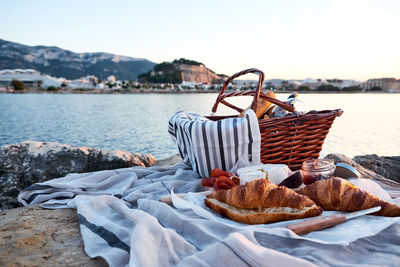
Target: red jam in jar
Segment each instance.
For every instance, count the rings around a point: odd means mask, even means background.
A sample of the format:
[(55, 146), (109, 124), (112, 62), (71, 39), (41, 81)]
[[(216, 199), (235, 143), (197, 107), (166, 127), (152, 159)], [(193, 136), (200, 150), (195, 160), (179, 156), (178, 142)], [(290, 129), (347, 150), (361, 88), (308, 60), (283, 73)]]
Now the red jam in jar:
[(303, 176), (304, 184), (308, 185), (318, 180), (332, 178), (332, 176), (334, 172), (336, 167), (333, 161), (328, 160), (324, 159), (311, 159), (313, 160), (308, 160), (304, 162), (303, 162), (301, 170)]

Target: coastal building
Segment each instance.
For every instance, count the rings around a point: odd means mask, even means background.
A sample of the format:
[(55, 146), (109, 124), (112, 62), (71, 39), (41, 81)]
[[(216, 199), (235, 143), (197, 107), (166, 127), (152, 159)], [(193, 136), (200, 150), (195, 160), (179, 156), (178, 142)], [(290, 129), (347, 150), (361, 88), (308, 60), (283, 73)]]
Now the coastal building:
[(264, 82), (264, 87), (270, 89), (274, 89), (280, 87), (285, 80), (279, 79), (269, 79)]
[(308, 87), (311, 90), (316, 91), (320, 85), (321, 86), (323, 83), (324, 82), (320, 79), (314, 79), (308, 78), (306, 79), (301, 81), (300, 86), (304, 87)]
[(98, 79), (96, 76), (92, 75), (88, 75), (75, 80), (65, 81), (65, 82), (69, 88), (76, 88), (89, 89), (93, 89), (98, 88)]
[(41, 73), (35, 70), (31, 69), (6, 69), (4, 70), (0, 70), (0, 87), (11, 88), (11, 84), (12, 80), (19, 80), (23, 82), (25, 86), (34, 88), (41, 87), (46, 88), (50, 86), (60, 87), (62, 83), (59, 79)]
[(113, 75), (111, 75), (107, 77), (107, 82), (111, 82), (112, 83), (116, 82), (116, 77)]
[[(51, 86), (64, 89), (98, 89), (103, 90), (106, 88), (105, 83), (99, 81), (97, 77), (93, 75), (89, 75), (73, 80), (68, 80), (64, 78), (57, 78), (44, 74), (32, 69), (7, 69), (3, 70), (0, 70), (0, 88), (4, 88), (2, 90), (12, 89), (11, 80), (19, 80), (23, 82), (25, 87), (37, 88), (41, 87), (41, 88), (45, 89)], [(121, 82), (116, 80), (115, 76), (111, 75), (108, 79), (112, 81), (113, 85), (113, 89), (121, 89)]]
[(87, 76), (79, 78), (74, 80), (70, 80), (63, 78), (57, 78), (57, 81), (61, 84), (58, 86), (54, 85), (54, 86), (59, 87), (61, 87), (61, 89), (67, 89), (65, 90), (72, 89), (99, 89), (103, 90), (105, 88), (105, 84), (99, 80), (96, 76), (92, 75), (87, 75)]
[(289, 80), (288, 83), (291, 87), (291, 88), (295, 90), (300, 86), (301, 86), (301, 82), (296, 80)]
[(342, 89), (346, 87), (359, 86), (361, 85), (361, 82), (356, 80), (351, 80), (331, 79), (305, 79), (300, 82), (300, 86), (302, 86), (310, 88), (310, 90), (317, 90), (319, 86), (325, 85), (329, 85)]
[(340, 89), (347, 87), (356, 86), (360, 86), (361, 82), (356, 80), (350, 80), (332, 79), (329, 79), (325, 80), (326, 83), (339, 88)]
[(294, 80), (282, 80), (280, 84), (274, 88), (278, 89), (276, 90), (286, 91), (290, 91), (297, 90), (297, 88), (302, 84), (298, 81)]
[(400, 80), (396, 80), (395, 78), (379, 78), (375, 79), (370, 79), (363, 83), (362, 84), (361, 86), (364, 91), (366, 91), (376, 88), (374, 89), (380, 88), (384, 91), (389, 92), (400, 92)]
[[(258, 80), (245, 80), (235, 79), (237, 80), (233, 80), (228, 86), (228, 88), (232, 88), (231, 89), (236, 91), (245, 90), (255, 90), (258, 84)], [(265, 82), (264, 85), (265, 87)]]
[[(362, 82), (355, 80), (351, 80), (329, 79), (314, 79), (308, 78), (303, 80), (298, 80), (290, 79), (292, 80), (274, 79), (266, 80), (263, 86), (264, 88), (273, 89), (284, 91), (291, 91), (299, 89), (301, 87), (307, 87), (311, 90), (316, 91), (320, 86), (325, 85), (331, 85), (336, 87), (340, 89), (347, 87), (355, 86), (359, 86)], [(250, 87), (256, 87), (259, 80), (250, 80), (252, 81), (244, 80), (236, 80), (231, 83), (237, 87), (247, 89)]]
[(181, 88), (198, 89), (208, 89), (210, 87), (207, 83), (201, 82), (186, 81), (182, 81), (181, 86)]
[(384, 90), (388, 92), (393, 92), (400, 93), (400, 80), (398, 80), (394, 82), (388, 82), (386, 88)]

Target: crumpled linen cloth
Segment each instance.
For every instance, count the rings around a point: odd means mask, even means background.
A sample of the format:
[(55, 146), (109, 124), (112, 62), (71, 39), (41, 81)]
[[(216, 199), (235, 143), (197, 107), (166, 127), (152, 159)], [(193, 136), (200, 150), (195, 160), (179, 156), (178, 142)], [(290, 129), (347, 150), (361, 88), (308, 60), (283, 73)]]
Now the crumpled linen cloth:
[[(159, 201), (160, 197), (169, 193), (195, 192), (205, 190), (200, 184), (199, 175), (183, 162), (170, 167), (152, 167), (148, 168), (138, 167), (79, 174), (71, 174), (64, 177), (33, 185), (20, 192), (18, 199), (23, 205), (41, 204), (44, 208), (76, 208), (85, 250), (90, 257), (103, 257), (110, 266), (334, 266), (398, 266), (400, 259), (400, 225), (394, 218), (392, 224), (388, 224), (376, 234), (371, 234), (346, 244), (336, 242), (324, 243), (316, 236), (295, 237), (280, 225), (250, 226), (233, 222), (205, 209), (215, 217), (210, 219), (200, 212), (203, 208), (196, 200), (199, 194), (190, 194), (180, 203), (173, 201), (177, 207), (168, 205)], [(349, 221), (339, 227), (358, 227)], [(315, 232), (321, 235), (324, 231)], [(287, 233), (280, 235), (282, 231)]]

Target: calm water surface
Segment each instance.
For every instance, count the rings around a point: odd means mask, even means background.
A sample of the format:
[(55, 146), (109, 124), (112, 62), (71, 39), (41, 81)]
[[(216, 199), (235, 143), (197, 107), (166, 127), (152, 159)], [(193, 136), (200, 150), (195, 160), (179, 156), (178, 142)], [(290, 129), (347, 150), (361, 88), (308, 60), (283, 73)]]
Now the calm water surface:
[[(151, 153), (157, 158), (163, 158), (179, 153), (167, 133), (167, 124), (170, 117), (174, 112), (182, 110), (194, 112), (208, 116), (218, 94), (138, 94), (122, 95), (62, 94), (0, 94), (0, 145), (18, 143), (26, 140), (51, 141), (80, 146), (86, 146), (112, 150), (117, 149), (140, 153)], [(308, 108), (317, 110), (341, 108), (344, 112), (342, 116), (336, 119), (324, 144), (321, 156), (330, 153), (342, 153), (351, 157), (358, 155), (369, 154), (373, 153), (384, 156), (400, 156), (400, 127), (399, 110), (400, 94), (300, 94), (300, 99), (306, 104)], [(251, 100), (247, 97), (237, 97), (231, 101), (242, 107), (247, 107)], [(234, 114), (236, 112), (220, 104), (219, 114)], [(286, 99), (287, 94), (277, 94), (278, 98), (282, 100)]]

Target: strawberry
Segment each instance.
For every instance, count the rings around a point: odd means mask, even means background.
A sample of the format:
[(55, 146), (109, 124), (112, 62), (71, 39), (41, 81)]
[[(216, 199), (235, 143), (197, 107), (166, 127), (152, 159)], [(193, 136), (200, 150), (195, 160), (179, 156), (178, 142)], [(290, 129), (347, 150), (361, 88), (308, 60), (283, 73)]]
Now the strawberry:
[(214, 189), (223, 189), (225, 190), (230, 189), (235, 186), (234, 182), (232, 180), (225, 176), (221, 176), (219, 177), (218, 177), (214, 185)]
[(217, 179), (217, 177), (206, 177), (202, 179), (201, 184), (206, 187), (213, 187)]
[(233, 181), (235, 185), (240, 185), (240, 178), (234, 175), (230, 177), (232, 181)]
[(230, 173), (226, 171), (219, 169), (216, 168), (212, 170), (210, 174), (210, 176), (218, 177), (223, 176), (229, 177), (232, 176), (232, 173)]
[(232, 188), (231, 186), (224, 182), (220, 182), (222, 183), (217, 184), (219, 185), (215, 184), (214, 189), (217, 190), (228, 190)]

